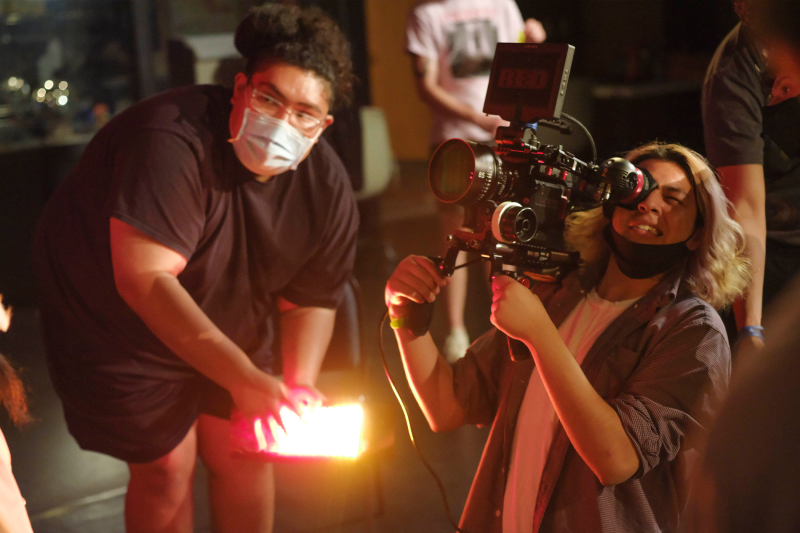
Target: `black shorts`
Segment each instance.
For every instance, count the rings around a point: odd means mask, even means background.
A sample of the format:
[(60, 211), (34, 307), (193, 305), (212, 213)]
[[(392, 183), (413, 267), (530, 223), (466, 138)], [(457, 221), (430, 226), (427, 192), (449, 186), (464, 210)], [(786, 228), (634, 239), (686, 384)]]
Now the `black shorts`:
[[(68, 429), (82, 449), (106, 454), (129, 463), (147, 463), (166, 455), (182, 441), (200, 414), (205, 414), (229, 420), (232, 400), (228, 391), (203, 376), (195, 376), (180, 380), (151, 380), (143, 378), (126, 378), (124, 387), (116, 387), (121, 381), (118, 377), (105, 386), (98, 386), (96, 381), (90, 394), (64, 394), (60, 391)], [(129, 385), (135, 385), (133, 393)]]

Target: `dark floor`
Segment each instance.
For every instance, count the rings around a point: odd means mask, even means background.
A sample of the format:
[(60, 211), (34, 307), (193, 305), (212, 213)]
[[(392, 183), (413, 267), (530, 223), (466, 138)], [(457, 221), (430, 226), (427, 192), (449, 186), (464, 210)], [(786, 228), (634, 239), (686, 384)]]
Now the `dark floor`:
[[(434, 200), (426, 191), (423, 165), (404, 165), (401, 179), (382, 198), (382, 224), (374, 229), (383, 231), (388, 254), (373, 242), (362, 242), (357, 271), (363, 298), (362, 326), (367, 377), (363, 389), (366, 405), (394, 430), (394, 445), (354, 463), (277, 464), (276, 533), (323, 531), (354, 533), (366, 531), (435, 533), (450, 531), (436, 484), (412, 450), (400, 409), (391, 392), (380, 361), (377, 334), (378, 321), (383, 313), (383, 285), (394, 260), (411, 253), (434, 254), (438, 246)], [(0, 350), (24, 371), (23, 378), (29, 387), (31, 408), (38, 422), (23, 430), (14, 429), (5, 419), (0, 424), (11, 449), (14, 470), (36, 533), (116, 533), (125, 531), (122, 514), (128, 472), (124, 463), (108, 457), (80, 450), (66, 431), (59, 402), (48, 381), (36, 308), (16, 309), (9, 333), (0, 336)], [(400, 391), (411, 402), (410, 413), (420, 447), (442, 479), (455, 517), (459, 517), (487, 434), (486, 430), (469, 427), (445, 434), (434, 434), (428, 429), (407, 388), (392, 334), (387, 334), (387, 353), (391, 374), (400, 381)], [(488, 328), (489, 298), (478, 268), (472, 275), (467, 327), (473, 337)], [(204, 470), (199, 464), (196, 480), (196, 532), (210, 532)], [(342, 379), (341, 373), (322, 377), (319, 388), (328, 395)], [(435, 341), (443, 337), (443, 322), (438, 310), (432, 328)]]

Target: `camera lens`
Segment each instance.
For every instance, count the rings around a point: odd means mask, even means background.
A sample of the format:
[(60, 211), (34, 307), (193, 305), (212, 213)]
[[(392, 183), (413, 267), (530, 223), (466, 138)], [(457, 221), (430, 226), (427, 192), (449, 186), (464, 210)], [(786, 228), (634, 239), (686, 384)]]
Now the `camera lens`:
[(439, 200), (446, 203), (456, 203), (467, 206), (490, 197), (496, 187), (498, 172), (498, 160), (491, 147), (481, 144), (460, 139), (451, 139), (439, 146), (432, 157), (429, 168), (429, 180), (432, 191)]

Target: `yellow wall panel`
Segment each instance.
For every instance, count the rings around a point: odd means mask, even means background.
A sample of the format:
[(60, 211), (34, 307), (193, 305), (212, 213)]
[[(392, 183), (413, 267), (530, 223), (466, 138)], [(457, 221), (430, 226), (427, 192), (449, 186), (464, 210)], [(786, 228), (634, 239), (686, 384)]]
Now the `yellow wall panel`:
[(419, 160), (428, 158), (431, 121), (429, 109), (418, 97), (412, 72), (410, 58), (405, 52), (405, 27), (407, 16), (418, 0), (366, 0), (367, 35), (370, 66), (370, 85), (373, 104), (383, 108), (386, 114), (395, 157), (400, 160)]

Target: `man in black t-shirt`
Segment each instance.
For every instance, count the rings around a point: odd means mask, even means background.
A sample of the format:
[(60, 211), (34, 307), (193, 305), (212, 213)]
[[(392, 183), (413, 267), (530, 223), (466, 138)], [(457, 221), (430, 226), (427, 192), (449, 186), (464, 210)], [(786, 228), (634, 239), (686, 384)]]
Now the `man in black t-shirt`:
[(709, 67), (703, 87), (703, 117), (706, 149), (709, 160), (715, 167), (735, 208), (735, 214), (747, 235), (746, 249), (751, 262), (752, 282), (744, 297), (735, 303), (736, 329), (730, 332), (733, 340), (738, 330), (738, 343), (757, 349), (763, 346), (761, 322), (763, 305), (768, 304), (800, 268), (800, 143), (796, 141), (800, 127), (800, 115), (790, 111), (798, 106), (797, 98), (800, 86), (773, 64), (768, 65), (762, 44), (758, 42), (748, 24), (748, 2), (734, 2), (742, 20), (720, 44)]
[[(230, 413), (232, 405), (245, 414), (278, 415), (281, 405), (295, 406), (301, 397), (313, 401), (319, 395), (313, 387), (333, 328), (335, 310), (353, 267), (358, 215), (346, 171), (330, 146), (318, 137), (332, 122), (331, 107), (347, 101), (352, 83), (349, 45), (333, 22), (319, 11), (272, 4), (253, 10), (236, 31), (236, 46), (248, 61), (246, 73), (237, 75), (233, 92), (213, 85), (174, 90), (135, 105), (116, 117), (94, 137), (74, 171), (51, 199), (40, 226), (35, 247), (45, 339), (53, 383), (62, 400), (69, 429), (83, 448), (108, 454), (128, 462), (131, 474), (126, 501), (127, 532), (192, 531), (192, 479), (196, 457), (200, 455), (210, 472), (210, 499), (216, 532), (271, 531), (274, 484), (270, 465), (230, 458)], [(273, 323), (280, 323), (284, 381), (270, 375)]]
[[(695, 485), (684, 530), (688, 533), (705, 533), (794, 532), (800, 530), (800, 508), (795, 504), (800, 498), (800, 456), (800, 429), (795, 408), (800, 402), (800, 358), (797, 353), (800, 342), (800, 276), (796, 278), (776, 299), (766, 315), (767, 336), (764, 350), (760, 357), (751, 359), (733, 380), (730, 393), (716, 421), (695, 474), (699, 483)], [(795, 0), (752, 0), (751, 25), (768, 51), (771, 66), (788, 78), (783, 83), (800, 83), (800, 4)], [(797, 111), (788, 110), (783, 116), (797, 118)]]

